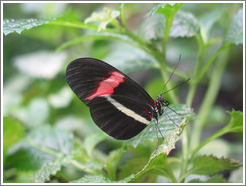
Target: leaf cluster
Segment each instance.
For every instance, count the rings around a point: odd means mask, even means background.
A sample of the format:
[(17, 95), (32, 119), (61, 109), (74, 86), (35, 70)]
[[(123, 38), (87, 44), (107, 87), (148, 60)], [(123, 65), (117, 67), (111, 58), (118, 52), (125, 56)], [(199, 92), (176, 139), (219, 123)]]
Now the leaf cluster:
[[(81, 22), (77, 15), (70, 12), (58, 17), (27, 19), (5, 19), (3, 25), (4, 41), (11, 42), (10, 36), (18, 33), (17, 37), (35, 38), (46, 47), (52, 48), (52, 52), (45, 51), (19, 56), (14, 59), (14, 67), (23, 74), (11, 73), (5, 77), (13, 77), (4, 81), (3, 154), (4, 178), (3, 182), (33, 182), (108, 183), (151, 182), (163, 181), (167, 182), (212, 183), (236, 182), (222, 177), (223, 171), (231, 171), (238, 170), (243, 165), (233, 158), (201, 153), (203, 149), (218, 138), (229, 133), (243, 133), (243, 112), (232, 109), (222, 114), (224, 125), (205, 140), (201, 140), (203, 131), (210, 122), (211, 114), (215, 113), (215, 103), (230, 54), (233, 48), (243, 43), (243, 10), (241, 4), (234, 6), (234, 14), (227, 20), (228, 24), (224, 25), (223, 15), (231, 13), (231, 5), (211, 8), (205, 4), (200, 6), (201, 10), (206, 7), (209, 12), (196, 15), (187, 4), (179, 3), (165, 3), (157, 4), (144, 16), (141, 24), (133, 31), (128, 27), (127, 16), (133, 5), (121, 3), (116, 5), (114, 9), (106, 7), (91, 14)], [(103, 59), (126, 73), (142, 70), (152, 70), (159, 73), (162, 78), (157, 78), (146, 86), (152, 96), (157, 96), (157, 92), (169, 78), (169, 73), (173, 72), (174, 67), (168, 63), (171, 54), (177, 54), (185, 52), (184, 61), (193, 68), (186, 73), (176, 69), (174, 74), (184, 81), (191, 78), (188, 84), (188, 92), (185, 104), (178, 104), (177, 92), (173, 91), (168, 92), (164, 95), (172, 103), (167, 111), (168, 116), (162, 115), (159, 119), (159, 126), (164, 138), (158, 137), (159, 145), (157, 149), (156, 127), (152, 122), (146, 129), (137, 136), (127, 141), (116, 141), (97, 129), (89, 117), (88, 109), (76, 99), (65, 83), (64, 76), (66, 63), (78, 55), (86, 55)], [(192, 108), (199, 84), (207, 83), (207, 88), (196, 115)], [(164, 92), (170, 90), (179, 81), (170, 81), (165, 88)], [(178, 152), (178, 146), (182, 146), (182, 152)], [(213, 34), (218, 32), (218, 24), (220, 35)], [(191, 64), (186, 61), (197, 61)], [(173, 123), (179, 124), (177, 128)], [(200, 174), (206, 178), (201, 179)], [(16, 51), (17, 46), (12, 46)]]

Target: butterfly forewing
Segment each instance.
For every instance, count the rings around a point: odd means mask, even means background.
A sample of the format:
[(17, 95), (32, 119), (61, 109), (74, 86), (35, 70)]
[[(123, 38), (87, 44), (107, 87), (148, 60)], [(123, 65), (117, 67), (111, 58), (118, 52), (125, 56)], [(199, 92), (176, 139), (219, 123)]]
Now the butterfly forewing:
[[(67, 82), (79, 98), (80, 98), (87, 106), (92, 99), (85, 99), (97, 91), (99, 86), (101, 85), (101, 89), (105, 88), (105, 94), (107, 93), (124, 96), (131, 97), (135, 99), (140, 99), (140, 101), (147, 103), (151, 102), (152, 98), (148, 94), (143, 88), (130, 78), (119, 70), (104, 62), (96, 59), (90, 58), (80, 58), (73, 61), (68, 65), (66, 73)], [(109, 91), (113, 89), (113, 92)], [(93, 96), (90, 97), (93, 98)]]
[(91, 115), (95, 123), (104, 131), (111, 136), (117, 139), (129, 139), (133, 137), (143, 130), (150, 122), (152, 116), (151, 113), (155, 103), (145, 90), (139, 85), (122, 72), (102, 61), (91, 58), (81, 58), (73, 61), (68, 65), (66, 73), (67, 82), (75, 93), (90, 109)]

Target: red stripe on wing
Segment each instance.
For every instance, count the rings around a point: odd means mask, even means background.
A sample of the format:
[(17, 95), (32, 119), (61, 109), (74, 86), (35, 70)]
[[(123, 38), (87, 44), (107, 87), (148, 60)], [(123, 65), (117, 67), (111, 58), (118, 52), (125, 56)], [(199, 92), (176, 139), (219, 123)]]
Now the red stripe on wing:
[(110, 72), (110, 77), (98, 83), (98, 86), (96, 88), (90, 95), (85, 98), (85, 100), (91, 100), (96, 97), (104, 95), (110, 95), (114, 93), (114, 89), (119, 86), (120, 83), (124, 82), (124, 79), (123, 79), (125, 76), (118, 72), (114, 71), (112, 72)]

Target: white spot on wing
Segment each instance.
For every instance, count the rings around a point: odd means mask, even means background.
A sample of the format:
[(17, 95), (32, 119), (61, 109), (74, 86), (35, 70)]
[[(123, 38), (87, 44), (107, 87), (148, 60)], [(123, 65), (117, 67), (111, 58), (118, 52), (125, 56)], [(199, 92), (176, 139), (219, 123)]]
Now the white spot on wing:
[(151, 122), (149, 121), (140, 115), (139, 115), (133, 111), (124, 106), (112, 98), (111, 99), (110, 95), (103, 95), (105, 96), (101, 96), (104, 97), (113, 105), (119, 110), (123, 113), (132, 118), (135, 119), (135, 120), (147, 125)]

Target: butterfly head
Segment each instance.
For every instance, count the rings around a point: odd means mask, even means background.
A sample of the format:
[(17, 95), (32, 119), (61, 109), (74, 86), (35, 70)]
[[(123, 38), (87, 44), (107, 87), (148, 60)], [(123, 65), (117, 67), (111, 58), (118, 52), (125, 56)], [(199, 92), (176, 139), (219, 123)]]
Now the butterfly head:
[(166, 107), (167, 105), (168, 107), (169, 103), (167, 100), (165, 100), (162, 94), (159, 94), (157, 98), (157, 102), (161, 104), (161, 105)]
[(169, 104), (170, 103), (166, 100), (164, 98), (161, 93), (160, 95), (158, 95), (156, 102), (155, 100), (156, 105), (155, 109), (156, 117), (157, 115), (161, 116), (163, 113), (162, 105), (163, 107), (167, 107)]

